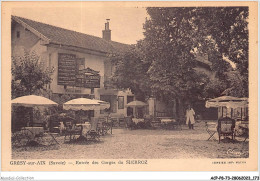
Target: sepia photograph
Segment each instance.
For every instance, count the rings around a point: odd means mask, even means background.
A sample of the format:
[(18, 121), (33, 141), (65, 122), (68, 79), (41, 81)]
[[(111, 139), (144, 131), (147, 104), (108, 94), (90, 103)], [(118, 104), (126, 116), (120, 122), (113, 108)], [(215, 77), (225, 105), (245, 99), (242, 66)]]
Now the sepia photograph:
[[(221, 169), (221, 162), (244, 162), (244, 167), (248, 159), (258, 158), (257, 147), (257, 104), (257, 100), (248, 99), (257, 88), (257, 76), (251, 83), (249, 66), (257, 65), (257, 59), (250, 59), (250, 48), (249, 32), (258, 34), (249, 28), (252, 7), (245, 3), (217, 6), (211, 5), (203, 6), (186, 3), (182, 6), (173, 4), (157, 6), (146, 4), (116, 5), (100, 2), (93, 6), (94, 2), (81, 4), (70, 2), (71, 6), (64, 2), (56, 3), (63, 6), (56, 6), (51, 4), (30, 6), (24, 2), (25, 6), (12, 6), (8, 10), (9, 15), (4, 17), (8, 23), (1, 26), (8, 29), (10, 54), (6, 55), (9, 59), (7, 74), (2, 76), (8, 84), (8, 95), (1, 94), (7, 99), (10, 109), (6, 113), (11, 118), (5, 120), (6, 127), (2, 125), (2, 130), (8, 128), (11, 166), (18, 164), (22, 160), (49, 160), (47, 165), (60, 166), (64, 164), (79, 165), (88, 165), (87, 160), (96, 160), (99, 165), (120, 165), (117, 159), (122, 159), (122, 165), (136, 165), (144, 167), (149, 164), (149, 159), (168, 160), (210, 160), (206, 164), (216, 165)], [(252, 168), (257, 169), (257, 159), (255, 164)], [(64, 163), (67, 159), (76, 161)], [(248, 146), (256, 143), (255, 147)]]

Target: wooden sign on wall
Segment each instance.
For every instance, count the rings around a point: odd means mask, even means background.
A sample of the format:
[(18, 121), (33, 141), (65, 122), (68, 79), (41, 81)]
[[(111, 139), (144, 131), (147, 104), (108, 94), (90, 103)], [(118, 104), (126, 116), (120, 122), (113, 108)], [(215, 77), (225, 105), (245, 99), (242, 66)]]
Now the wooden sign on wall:
[(100, 88), (100, 77), (99, 72), (89, 68), (85, 68), (85, 58), (76, 58), (76, 55), (72, 54), (59, 53), (58, 56), (58, 85), (65, 85), (78, 87), (93, 88)]
[(65, 85), (74, 86), (76, 77), (76, 60), (75, 62), (76, 55), (72, 54), (65, 54), (61, 53), (59, 54), (58, 55), (58, 85)]

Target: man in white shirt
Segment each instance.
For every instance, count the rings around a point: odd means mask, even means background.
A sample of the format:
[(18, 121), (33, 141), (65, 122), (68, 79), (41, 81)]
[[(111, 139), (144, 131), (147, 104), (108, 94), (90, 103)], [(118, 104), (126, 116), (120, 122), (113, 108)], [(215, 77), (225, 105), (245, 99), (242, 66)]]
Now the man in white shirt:
[(186, 111), (186, 124), (188, 124), (189, 128), (190, 129), (194, 129), (193, 125), (195, 122), (195, 118), (194, 120), (195, 113), (193, 109), (192, 110), (191, 105), (188, 105), (188, 109)]

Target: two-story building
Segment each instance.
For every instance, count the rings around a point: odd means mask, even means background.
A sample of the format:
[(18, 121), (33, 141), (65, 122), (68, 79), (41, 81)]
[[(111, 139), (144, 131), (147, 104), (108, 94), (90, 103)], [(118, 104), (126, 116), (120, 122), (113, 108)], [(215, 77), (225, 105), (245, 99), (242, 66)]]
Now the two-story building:
[[(111, 31), (109, 28), (109, 19), (105, 24), (105, 28), (102, 32), (104, 36), (101, 38), (58, 27), (43, 23), (15, 16), (12, 16), (11, 30), (12, 56), (18, 56), (23, 55), (24, 51), (35, 52), (40, 58), (40, 62), (46, 67), (53, 67), (54, 71), (51, 84), (47, 86), (51, 93), (50, 98), (56, 100), (63, 95), (72, 95), (75, 97), (82, 97), (99, 99), (110, 102), (110, 106), (111, 116), (127, 116), (127, 111), (126, 104), (134, 99), (134, 96), (130, 90), (120, 90), (114, 89), (110, 86), (109, 81), (113, 71), (113, 67), (108, 56), (115, 53), (122, 53), (128, 49), (130, 45), (116, 42), (111, 40)], [(104, 112), (100, 111), (94, 111), (94, 117), (99, 116)]]

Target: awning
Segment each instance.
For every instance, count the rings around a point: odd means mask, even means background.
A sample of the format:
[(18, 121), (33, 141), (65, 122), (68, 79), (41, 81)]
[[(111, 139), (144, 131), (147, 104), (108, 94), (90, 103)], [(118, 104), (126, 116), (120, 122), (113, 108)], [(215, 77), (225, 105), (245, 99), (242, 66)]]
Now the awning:
[(244, 107), (248, 107), (248, 98), (240, 98), (229, 96), (224, 96), (220, 97), (206, 101), (206, 108), (215, 107), (224, 107), (233, 108)]

